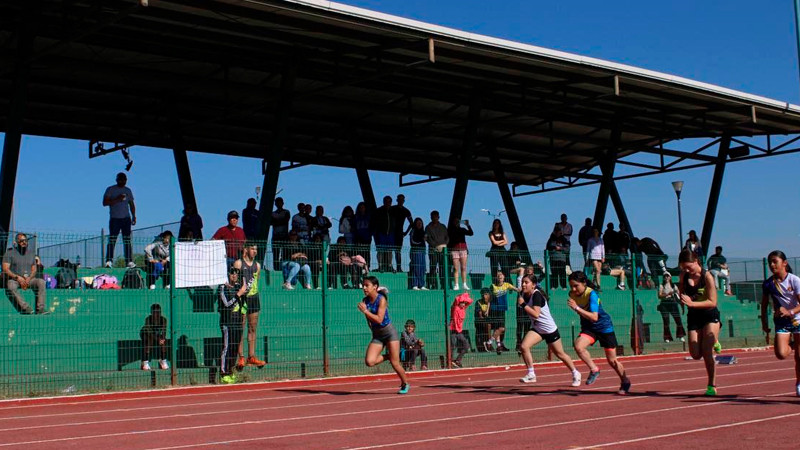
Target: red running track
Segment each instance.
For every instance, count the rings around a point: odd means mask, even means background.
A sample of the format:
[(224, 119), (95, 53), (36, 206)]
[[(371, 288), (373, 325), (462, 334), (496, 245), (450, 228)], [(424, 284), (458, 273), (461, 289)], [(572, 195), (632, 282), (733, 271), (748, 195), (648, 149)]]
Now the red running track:
[(616, 396), (619, 380), (603, 361), (600, 365), (603, 374), (595, 385), (570, 388), (570, 375), (562, 364), (537, 366), (538, 383), (523, 385), (518, 380), (525, 372), (518, 366), (510, 370), (485, 369), (414, 374), (409, 395), (396, 395), (397, 378), (339, 379), (282, 384), (257, 384), (78, 397), (0, 402), (0, 448), (94, 448), (161, 449), (233, 446), (240, 448), (491, 448), (594, 448), (607, 447), (648, 448), (798, 448), (797, 422), (800, 417), (800, 399), (795, 396), (793, 360), (777, 361), (770, 350), (737, 353), (739, 365), (718, 366), (719, 397), (703, 398), (707, 378), (701, 361), (686, 361), (682, 355), (624, 360), (634, 386), (629, 396)]

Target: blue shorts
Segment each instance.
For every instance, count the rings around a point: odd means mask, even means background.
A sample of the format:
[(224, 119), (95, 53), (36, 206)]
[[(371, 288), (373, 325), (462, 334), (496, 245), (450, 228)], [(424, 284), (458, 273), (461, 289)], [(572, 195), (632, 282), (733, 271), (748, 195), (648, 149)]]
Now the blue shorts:
[(800, 324), (796, 324), (792, 319), (788, 318), (778, 317), (774, 317), (774, 326), (776, 334), (780, 333), (783, 334), (787, 333), (796, 334), (800, 334)]

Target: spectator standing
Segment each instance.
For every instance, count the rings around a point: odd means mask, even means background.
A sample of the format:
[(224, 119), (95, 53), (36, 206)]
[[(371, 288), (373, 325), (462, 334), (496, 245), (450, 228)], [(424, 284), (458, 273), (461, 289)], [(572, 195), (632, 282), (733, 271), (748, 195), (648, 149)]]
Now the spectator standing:
[(146, 282), (150, 290), (155, 289), (155, 282), (161, 277), (164, 288), (169, 288), (171, 280), (170, 265), (170, 246), (173, 236), (171, 231), (167, 230), (158, 235), (155, 241), (145, 247), (145, 262)]
[(246, 239), (243, 229), (238, 226), (239, 220), (239, 215), (237, 211), (232, 210), (227, 213), (228, 224), (218, 229), (212, 237), (213, 240), (221, 240), (225, 241), (227, 261), (229, 268), (239, 257), (244, 243)]
[(355, 242), (354, 237), (356, 228), (355, 223), (354, 212), (351, 206), (344, 206), (339, 222), (339, 232), (345, 239), (345, 243), (352, 246)]
[(592, 218), (586, 218), (584, 226), (579, 230), (578, 239), (579, 243), (581, 246), (585, 261), (588, 261), (588, 249), (587, 245), (589, 240), (593, 235)]
[[(717, 287), (725, 290), (725, 295), (729, 296), (733, 295), (731, 291), (729, 267), (726, 259), (722, 254), (723, 248), (720, 246), (716, 246), (714, 255), (708, 258), (707, 264), (710, 272), (715, 279)], [(720, 281), (724, 281), (724, 288)]]
[(560, 222), (557, 222), (556, 225), (561, 231), (562, 235), (567, 242), (571, 244), (571, 237), (573, 233), (573, 228), (571, 224), (567, 221), (568, 217), (565, 213), (562, 213), (560, 217)]
[(281, 260), (286, 259), (286, 253), (284, 249), (284, 245), (288, 239), (289, 229), (289, 224), (291, 217), (290, 211), (284, 208), (284, 201), (281, 197), (277, 197), (274, 202), (276, 208), (271, 214), (272, 240), (273, 270), (280, 270)]
[(490, 317), (490, 321), (492, 325), (493, 334), (488, 343), (486, 343), (487, 347), (494, 347), (498, 354), (504, 351), (510, 351), (503, 343), (503, 338), (505, 330), (505, 318), (508, 307), (508, 295), (509, 291), (519, 292), (517, 288), (511, 284), (507, 282), (503, 273), (498, 271), (491, 287), (492, 293), (492, 299), (489, 310)]
[(688, 238), (684, 246), (685, 249), (688, 249), (694, 253), (701, 261), (705, 254), (704, 250), (695, 230), (690, 230), (688, 234)]
[(127, 177), (125, 173), (119, 172), (116, 177), (116, 184), (108, 187), (105, 191), (102, 204), (109, 207), (110, 216), (109, 225), (109, 233), (106, 254), (106, 267), (112, 267), (113, 263), (114, 250), (118, 236), (121, 232), (123, 239), (123, 245), (125, 261), (128, 267), (134, 267), (132, 256), (131, 227), (136, 224), (136, 209), (133, 194), (130, 188), (126, 187), (127, 181)]
[(167, 320), (162, 314), (162, 310), (160, 304), (153, 304), (151, 307), (151, 313), (146, 317), (144, 325), (140, 331), (140, 337), (142, 344), (142, 351), (141, 370), (150, 371), (151, 369), (149, 362), (151, 350), (155, 347), (157, 348), (159, 360), (159, 366), (161, 370), (165, 370), (169, 369), (166, 346), (166, 338)]
[(616, 254), (623, 254), (627, 255), (628, 250), (631, 248), (631, 237), (625, 225), (620, 222), (619, 225), (619, 230), (617, 234), (617, 239), (616, 248), (611, 251)]
[(183, 216), (181, 218), (178, 235), (179, 240), (185, 241), (198, 240), (202, 240), (203, 238), (202, 232), (203, 224), (202, 218), (198, 213), (195, 205), (191, 203), (186, 205)]
[(444, 261), (444, 250), (447, 246), (449, 242), (449, 237), (447, 228), (440, 222), (440, 216), (438, 211), (435, 210), (430, 213), (431, 222), (425, 227), (425, 238), (428, 245), (430, 267), (431, 281), (432, 287), (440, 289), (444, 289), (445, 278)]
[(425, 282), (425, 260), (426, 248), (425, 241), (426, 235), (423, 221), (419, 217), (414, 220), (412, 229), (410, 233), (410, 263), (411, 285), (413, 290), (427, 290)]
[[(466, 236), (472, 236), (474, 233), (469, 223), (469, 220), (461, 220), (455, 217), (448, 228), (449, 245), (454, 271), (454, 285), (453, 289), (457, 291), (461, 288), (459, 277), (463, 283), (463, 287), (467, 290), (471, 289), (468, 283), (467, 263), (468, 255), (468, 251), (466, 241)], [(466, 226), (466, 229), (461, 226)]]
[(312, 219), (314, 234), (314, 236), (319, 236), (323, 242), (330, 243), (330, 228), (332, 227), (332, 223), (328, 217), (324, 215), (324, 208), (321, 204), (316, 207), (314, 219)]
[[(490, 273), (502, 270), (505, 272), (506, 261), (507, 257), (505, 245), (508, 245), (508, 239), (503, 229), (502, 222), (498, 219), (494, 219), (492, 223), (492, 228), (488, 235), (491, 246), (488, 254), (490, 262)], [(510, 272), (505, 274), (510, 276)]]
[(249, 241), (255, 239), (257, 232), (257, 226), (259, 211), (257, 208), (257, 202), (255, 198), (249, 198), (246, 203), (246, 207), (243, 209), (241, 217), (242, 221), (242, 226), (246, 237)]
[(299, 212), (293, 216), (291, 220), (291, 230), (295, 231), (298, 237), (300, 243), (304, 243), (308, 241), (310, 236), (309, 233), (309, 224), (306, 218), (305, 213), (305, 203), (298, 203), (297, 207)]
[(304, 205), (303, 217), (304, 217), (306, 221), (308, 229), (308, 237), (305, 243), (311, 242), (312, 239), (315, 233), (314, 226), (315, 225), (311, 214), (312, 210), (312, 204), (308, 203)]
[(29, 247), (27, 235), (18, 232), (15, 239), (15, 246), (6, 252), (2, 261), (2, 270), (5, 281), (6, 293), (17, 311), (23, 314), (33, 314), (34, 310), (26, 303), (20, 290), (32, 289), (36, 299), (36, 314), (46, 314), (46, 284), (43, 278), (37, 278), (37, 266), (34, 253)]
[(371, 226), (375, 237), (378, 259), (378, 272), (392, 272), (391, 259), (391, 253), (392, 249), (395, 245), (392, 230), (392, 219), (391, 208), (392, 200), (390, 196), (383, 197), (383, 205), (375, 210), (371, 217)]
[(550, 286), (553, 290), (559, 285), (562, 289), (566, 289), (567, 282), (566, 277), (566, 272), (567, 256), (569, 252), (569, 242), (563, 237), (560, 226), (556, 225), (547, 242), (546, 249), (549, 253), (550, 257)]
[(491, 330), (490, 307), (492, 299), (492, 292), (490, 288), (481, 288), (480, 293), (481, 296), (475, 306), (474, 316), (475, 336), (476, 343), (484, 343), (477, 346), (479, 352), (489, 351), (488, 346), (490, 337), (492, 333)]
[(315, 233), (311, 242), (305, 245), (305, 253), (308, 258), (308, 263), (311, 269), (313, 283), (316, 289), (321, 289), (326, 280), (321, 280), (322, 268), (326, 261), (326, 256), (323, 251), (323, 243), (321, 235)]
[(357, 205), (354, 218), (354, 239), (356, 247), (355, 253), (363, 256), (366, 262), (367, 268), (369, 268), (371, 260), (372, 226), (371, 228), (371, 216), (367, 210), (365, 202), (359, 202)]
[[(404, 194), (399, 194), (396, 198), (397, 204), (391, 207), (390, 213), (391, 217), (391, 231), (394, 237), (395, 268), (397, 272), (402, 272), (401, 260), (401, 256), (404, 237), (410, 232), (413, 227), (413, 223), (412, 216), (409, 210), (404, 206), (405, 198)], [(407, 220), (408, 226), (404, 226)]]
[(416, 370), (416, 357), (420, 356), (421, 370), (428, 370), (427, 363), (427, 356), (424, 347), (424, 341), (415, 334), (416, 325), (414, 320), (408, 320), (405, 324), (405, 329), (401, 334), (401, 348), (405, 353), (405, 357), (403, 362), (405, 370)]
[(685, 342), (686, 331), (683, 326), (681, 316), (681, 311), (679, 311), (679, 303), (682, 309), (686, 307), (681, 303), (677, 288), (672, 283), (672, 275), (666, 270), (663, 272), (662, 282), (659, 286), (658, 295), (660, 302), (657, 308), (661, 315), (663, 324), (663, 338), (666, 343), (672, 342), (673, 338), (670, 327), (670, 318), (674, 319), (676, 326), (676, 336), (681, 342)]
[(605, 261), (605, 246), (603, 240), (600, 236), (600, 231), (596, 227), (593, 231), (593, 236), (588, 241), (587, 246), (589, 253), (589, 260), (592, 264), (594, 283), (597, 287), (596, 291), (601, 292), (600, 283), (600, 279), (602, 266)]
[(220, 360), (220, 379), (223, 383), (231, 384), (237, 381), (233, 371), (237, 361), (238, 347), (242, 337), (244, 316), (247, 312), (247, 308), (238, 295), (241, 284), (239, 279), (240, 275), (240, 270), (232, 267), (229, 271), (229, 279), (227, 283), (219, 286), (218, 291), (218, 312), (220, 316), (220, 329), (222, 334), (223, 344)]
[(245, 364), (262, 368), (266, 363), (256, 357), (255, 351), (256, 347), (256, 334), (261, 307), (259, 295), (259, 283), (261, 271), (261, 265), (256, 261), (257, 253), (257, 245), (252, 242), (246, 242), (243, 248), (242, 258), (233, 263), (233, 268), (240, 270), (242, 284), (236, 295), (248, 306), (243, 324), (247, 324), (248, 357), (245, 361), (243, 356), (244, 344), (244, 336), (240, 337), (238, 348), (238, 356), (237, 367), (243, 368)]
[(461, 368), (463, 355), (469, 351), (470, 345), (463, 332), (463, 325), (466, 315), (466, 310), (473, 301), (469, 292), (465, 292), (456, 297), (451, 307), (450, 315), (451, 319), (449, 324), (451, 344), (451, 349), (456, 350), (458, 353), (455, 359), (452, 360), (452, 365), (457, 368)]
[(292, 290), (300, 272), (303, 272), (306, 289), (311, 289), (310, 281), (312, 277), (307, 255), (303, 246), (299, 241), (297, 231), (293, 230), (289, 234), (289, 238), (285, 246), (285, 253), (286, 259), (281, 261), (281, 265), (285, 281), (283, 287), (288, 290)]

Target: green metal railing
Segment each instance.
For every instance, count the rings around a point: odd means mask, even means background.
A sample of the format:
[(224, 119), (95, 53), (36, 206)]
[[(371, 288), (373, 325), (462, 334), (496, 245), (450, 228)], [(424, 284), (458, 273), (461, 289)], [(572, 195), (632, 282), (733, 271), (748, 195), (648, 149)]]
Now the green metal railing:
[[(170, 269), (158, 276), (144, 258), (144, 248), (153, 242), (152, 238), (133, 237), (131, 244), (143, 287), (114, 290), (90, 289), (88, 285), (96, 275), (113, 274), (121, 285), (127, 271), (125, 267), (103, 268), (104, 256), (101, 252), (85, 253), (77, 273), (79, 288), (46, 290), (48, 315), (21, 315), (9, 304), (0, 316), (4, 337), (0, 350), (0, 395), (7, 397), (213, 383), (217, 382), (221, 344), (216, 285), (179, 288), (174, 284), (176, 270), (185, 269), (174, 243), (170, 247)], [(259, 284), (261, 309), (253, 354), (269, 363), (264, 368), (246, 367), (239, 379), (251, 381), (387, 372), (392, 369), (387, 365), (367, 369), (362, 362), (371, 331), (356, 306), (364, 295), (357, 286), (367, 272), (389, 289), (389, 313), (399, 333), (408, 319), (416, 321), (416, 334), (425, 340), (429, 368), (449, 368), (453, 351), (450, 347), (449, 317), (452, 300), (465, 289), (454, 291), (454, 261), (449, 250), (437, 253), (405, 247), (381, 248), (322, 242), (306, 244), (259, 242), (257, 260), (263, 263)], [(648, 282), (647, 269), (653, 263), (634, 256), (623, 258), (607, 255), (607, 261), (626, 270), (626, 290), (616, 290), (619, 281), (603, 270), (601, 277), (601, 301), (611, 316), (624, 355), (684, 350), (685, 342), (665, 342), (655, 287)], [(489, 252), (489, 248), (470, 248), (467, 258), (467, 284), (476, 303), (483, 287), (489, 289), (499, 268), (515, 286), (520, 271), (531, 266), (549, 293), (551, 310), (566, 341), (573, 339), (581, 329), (577, 315), (566, 306), (568, 291), (563, 288), (568, 270), (583, 270), (586, 263), (579, 252), (566, 255), (540, 251), (509, 253)], [(469, 310), (464, 325), (472, 349), (464, 358), (464, 366), (508, 365), (521, 361), (514, 349), (519, 332), (529, 318), (516, 315), (516, 294), (509, 294), (504, 341), (510, 352), (485, 351), (485, 324), (475, 315), (475, 305)], [(741, 299), (719, 296), (724, 323), (723, 345), (762, 345), (758, 305)], [(150, 349), (154, 371), (140, 370), (144, 349), (142, 334), (143, 324), (154, 304), (159, 305), (168, 323), (165, 346)], [(81, 237), (35, 233), (39, 250)], [(192, 260), (192, 264), (201, 275), (211, 278), (213, 261)], [(170, 365), (169, 371), (156, 369), (163, 350)], [(547, 357), (543, 347), (534, 349), (534, 360), (541, 361)], [(46, 277), (57, 277), (60, 267), (45, 267)], [(21, 293), (28, 304), (33, 304), (33, 291)], [(387, 267), (378, 267), (378, 260), (391, 262)], [(667, 266), (675, 266), (675, 257), (668, 257)], [(246, 338), (242, 354), (248, 355)], [(442, 262), (432, 269), (431, 262)]]

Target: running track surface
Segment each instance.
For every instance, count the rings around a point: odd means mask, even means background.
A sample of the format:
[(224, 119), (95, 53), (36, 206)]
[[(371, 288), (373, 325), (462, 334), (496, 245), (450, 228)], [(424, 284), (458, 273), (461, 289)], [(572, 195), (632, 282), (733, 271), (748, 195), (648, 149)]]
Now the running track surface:
[[(523, 385), (518, 380), (525, 372), (519, 365), (510, 369), (479, 369), (413, 374), (409, 395), (397, 395), (398, 379), (383, 377), (321, 380), (287, 384), (257, 384), (78, 397), (0, 402), (0, 449), (11, 448), (101, 448), (160, 449), (224, 447), (247, 448), (426, 448), (544, 448), (549, 449), (618, 447), (635, 448), (798, 448), (797, 424), (800, 419), (800, 398), (795, 397), (794, 360), (778, 361), (769, 350), (736, 353), (738, 365), (718, 366), (719, 397), (703, 398), (707, 378), (701, 361), (686, 361), (683, 355), (623, 360), (634, 385), (630, 396), (616, 396), (619, 380), (605, 362), (600, 362), (601, 376), (593, 386), (570, 387), (570, 375), (562, 364), (540, 365), (537, 369), (538, 383)], [(578, 364), (586, 378), (586, 366)]]

